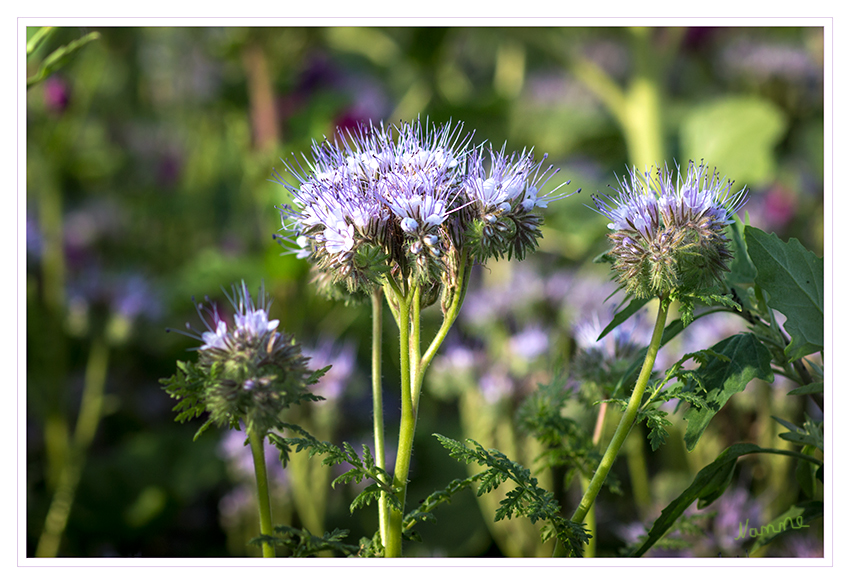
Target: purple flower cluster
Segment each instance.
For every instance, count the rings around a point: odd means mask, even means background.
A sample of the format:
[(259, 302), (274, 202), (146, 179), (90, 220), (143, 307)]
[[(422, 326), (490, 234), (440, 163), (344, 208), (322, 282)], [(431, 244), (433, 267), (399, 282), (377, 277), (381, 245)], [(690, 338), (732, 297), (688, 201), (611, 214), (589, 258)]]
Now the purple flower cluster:
[(298, 184), (288, 184), (277, 172), (274, 177), (293, 194), (293, 204), (279, 207), (286, 237), (281, 237), (299, 257), (311, 259), (327, 285), (344, 285), (345, 293), (368, 292), (388, 272), (401, 279), (410, 276), (427, 285), (451, 280), (465, 253), (480, 261), (505, 255), (521, 257), (536, 245), (541, 219), (534, 211), (554, 200), (568, 196), (559, 189), (541, 196), (541, 189), (554, 173), (551, 167), (541, 171), (542, 160), (535, 162), (530, 151), (509, 155), (472, 142), (472, 134), (464, 134), (463, 124), (427, 125), (418, 120), (398, 126), (362, 126), (347, 132), (341, 141), (314, 143), (307, 167), (286, 164)]
[(697, 166), (691, 161), (684, 176), (678, 168), (675, 184), (672, 171), (658, 169), (654, 178), (648, 171), (642, 175), (633, 169), (628, 178), (618, 180), (617, 196), (593, 196), (598, 211), (612, 221), (608, 226), (613, 232), (609, 237), (613, 245), (611, 253), (619, 282), (629, 292), (640, 298), (682, 293), (695, 294), (711, 286), (727, 268), (731, 255), (724, 232), (726, 227), (734, 222), (734, 216), (747, 200), (746, 188), (733, 194), (732, 183), (721, 180), (716, 173), (711, 173), (703, 163)]
[[(197, 312), (207, 330), (199, 333), (188, 324), (185, 334), (200, 341), (198, 367), (189, 370), (190, 377), (187, 381), (179, 377), (172, 379), (173, 387), (169, 393), (181, 398), (187, 390), (177, 390), (181, 384), (203, 394), (193, 399), (202, 401), (214, 422), (221, 426), (235, 426), (240, 420), (250, 429), (257, 429), (262, 433), (277, 424), (280, 411), (303, 399), (314, 397), (306, 393), (306, 386), (314, 381), (312, 372), (306, 368), (308, 359), (302, 355), (301, 348), (290, 335), (276, 331), (280, 321), (269, 319), (270, 302), (261, 286), (259, 303), (255, 304), (244, 282), (239, 287), (235, 286), (228, 298), (234, 310), (233, 322), (229, 323), (214, 304), (208, 307), (196, 303)], [(196, 382), (191, 375), (199, 376)]]

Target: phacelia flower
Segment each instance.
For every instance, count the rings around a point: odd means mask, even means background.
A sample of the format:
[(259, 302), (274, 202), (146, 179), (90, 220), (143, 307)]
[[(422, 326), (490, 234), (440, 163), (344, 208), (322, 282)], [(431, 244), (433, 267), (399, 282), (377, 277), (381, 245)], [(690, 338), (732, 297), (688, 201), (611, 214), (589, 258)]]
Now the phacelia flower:
[(196, 304), (196, 310), (207, 330), (198, 333), (187, 323), (187, 331), (180, 331), (202, 343), (198, 349), (197, 365), (178, 363), (179, 373), (164, 382), (166, 391), (183, 402), (176, 408), (185, 411), (178, 420), (182, 421), (198, 415), (205, 410), (210, 414), (210, 423), (237, 428), (241, 420), (250, 431), (256, 429), (261, 434), (277, 425), (281, 411), (300, 401), (321, 399), (307, 392), (305, 387), (317, 381), (319, 375), (307, 368), (308, 359), (302, 355), (301, 348), (290, 335), (278, 331), (279, 320), (269, 318), (270, 301), (261, 286), (258, 304), (255, 304), (244, 282), (227, 295), (233, 309), (233, 318), (229, 322), (214, 304)]
[(470, 209), (466, 215), (472, 218), (467, 233), (477, 260), (483, 261), (490, 257), (515, 256), (522, 261), (528, 251), (534, 249), (541, 234), (539, 229), (542, 219), (535, 209), (547, 207), (548, 203), (569, 196), (560, 189), (570, 183), (564, 183), (546, 196), (538, 196), (545, 183), (557, 172), (550, 166), (541, 172), (542, 165), (546, 157), (536, 163), (531, 152), (514, 153), (506, 156), (503, 147), (499, 152), (489, 148), (489, 169), (482, 148), (471, 153), (469, 169), (464, 186)]
[(620, 181), (614, 197), (603, 195), (593, 197), (598, 211), (612, 221), (607, 226), (614, 232), (608, 235), (613, 245), (611, 252), (617, 279), (622, 287), (638, 298), (692, 295), (707, 291), (720, 279), (732, 257), (724, 228), (734, 222), (734, 216), (747, 200), (746, 188), (733, 194), (732, 183), (720, 178), (703, 164), (697, 166), (691, 161), (683, 177), (678, 168), (675, 184), (672, 171), (658, 169), (654, 176), (648, 172), (641, 175), (634, 169)]
[(489, 165), (485, 170), (484, 146), (472, 144), (472, 133), (465, 133), (462, 124), (429, 125), (418, 120), (396, 126), (364, 126), (345, 132), (340, 140), (315, 143), (305, 165), (284, 163), (297, 184), (289, 184), (277, 172), (274, 177), (292, 193), (292, 204), (279, 207), (285, 236), (278, 239), (291, 245), (291, 252), (314, 263), (318, 281), (330, 293), (341, 290), (346, 294), (365, 293), (382, 284), (387, 273), (398, 279), (411, 278), (430, 287), (430, 295), (442, 285), (452, 285), (462, 253), (468, 250), (473, 258), (482, 262), (492, 256), (515, 255), (520, 258), (536, 245), (541, 218), (534, 212), (549, 202), (568, 195), (557, 192), (540, 197), (540, 189), (555, 172), (540, 172), (542, 161), (536, 163), (530, 153), (508, 155), (490, 150)]

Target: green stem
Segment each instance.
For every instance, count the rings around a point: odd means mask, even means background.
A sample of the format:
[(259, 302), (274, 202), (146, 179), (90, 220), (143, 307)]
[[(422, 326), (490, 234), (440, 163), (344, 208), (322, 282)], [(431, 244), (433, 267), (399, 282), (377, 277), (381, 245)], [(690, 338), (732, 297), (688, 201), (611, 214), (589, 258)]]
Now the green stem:
[(418, 403), (418, 395), (423, 383), (422, 378), (457, 317), (468, 287), (471, 261), (465, 253), (460, 259), (457, 279), (458, 283), (454, 290), (441, 326), (420, 361), (419, 376), (414, 385), (414, 401)]
[(454, 288), (445, 312), (442, 325), (423, 356), (421, 352), (421, 329), (420, 324), (421, 290), (419, 285), (413, 285), (405, 296), (394, 282), (385, 290), (392, 307), (390, 291), (394, 292), (397, 309), (396, 320), (399, 328), (402, 406), (398, 448), (393, 485), (398, 491), (402, 510), (389, 509), (389, 522), (388, 535), (385, 546), (385, 557), (400, 557), (405, 499), (417, 417), (419, 399), (426, 371), (456, 318), (465, 295), (469, 279), (469, 258), (465, 253), (459, 260), (458, 285)]
[[(252, 429), (248, 431), (248, 435), (253, 459), (257, 484), (257, 497), (260, 526), (260, 534), (269, 536), (273, 536), (270, 500), (266, 465), (264, 454), (264, 437)], [(263, 556), (267, 558), (275, 557), (275, 550), (273, 544), (262, 542)]]
[[(382, 365), (382, 332), (383, 294), (381, 288), (377, 288), (373, 291), (372, 298), (372, 386), (373, 408), (374, 453), (376, 464), (381, 468), (385, 468), (385, 450), (381, 379)], [(379, 502), (379, 528), (382, 545), (386, 545), (388, 524), (388, 506), (386, 495), (382, 493)]]
[(56, 557), (74, 500), (85, 463), (86, 454), (96, 432), (102, 413), (103, 398), (108, 364), (108, 348), (104, 338), (96, 337), (93, 341), (86, 368), (84, 389), (77, 421), (71, 445), (65, 463), (60, 472), (58, 483), (45, 520), (45, 524), (36, 549), (36, 557)]
[(411, 384), (410, 389), (411, 397), (414, 409), (418, 409), (419, 392), (422, 384), (421, 347), (421, 286), (417, 285), (414, 289), (413, 300), (411, 307), (412, 314), (410, 334), (409, 353), (410, 351), (409, 361), (412, 369), (411, 374)]
[(411, 459), (416, 420), (416, 414), (413, 404), (411, 391), (410, 350), (410, 311), (411, 299), (398, 294), (397, 299), (399, 316), (398, 323), (399, 327), (401, 387), (401, 414), (398, 449), (396, 459), (393, 486), (398, 491), (401, 509), (389, 509), (388, 535), (385, 547), (385, 557), (401, 557), (402, 539), (402, 524), (410, 463)]
[(571, 520), (577, 523), (582, 523), (601, 488), (615, 460), (633, 425), (652, 371), (660, 345), (669, 307), (669, 300), (661, 298), (657, 318), (652, 336), (642, 368), (626, 409), (603, 457)]

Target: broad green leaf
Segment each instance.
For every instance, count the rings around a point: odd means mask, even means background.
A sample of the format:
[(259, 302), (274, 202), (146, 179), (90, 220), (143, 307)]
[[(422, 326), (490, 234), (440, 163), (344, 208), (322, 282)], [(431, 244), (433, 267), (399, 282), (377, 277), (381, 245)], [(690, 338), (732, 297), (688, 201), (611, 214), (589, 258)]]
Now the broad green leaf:
[(757, 307), (753, 305), (748, 293), (749, 289), (754, 287), (758, 272), (749, 256), (744, 238), (744, 225), (740, 220), (736, 220), (729, 228), (733, 258), (729, 265), (730, 270), (725, 277), (726, 284), (736, 293), (736, 299), (745, 310), (757, 311)]
[(697, 106), (685, 115), (681, 128), (681, 141), (685, 157), (697, 161), (703, 160), (718, 168), (721, 174), (742, 184), (763, 185), (771, 180), (776, 170), (774, 148), (786, 132), (787, 120), (782, 111), (768, 100), (756, 97), (736, 97), (723, 98)]
[(793, 238), (787, 243), (783, 242), (774, 234), (769, 234), (747, 225), (745, 235), (749, 254), (758, 270), (756, 283), (769, 294), (768, 305), (786, 316), (785, 328), (793, 339), (784, 352), (790, 361), (823, 349), (824, 307), (824, 260), (802, 246), (798, 240)]
[(726, 449), (711, 463), (699, 471), (690, 486), (664, 509), (648, 533), (646, 539), (638, 549), (630, 555), (637, 558), (648, 551), (657, 541), (663, 537), (676, 521), (695, 501), (699, 500), (698, 508), (703, 508), (721, 496), (729, 484), (738, 458), (745, 455), (757, 453), (776, 454), (795, 457), (807, 460), (812, 458), (796, 452), (773, 449), (764, 449), (754, 444), (743, 443), (734, 445)]
[(771, 354), (751, 332), (733, 336), (723, 340), (710, 349), (726, 358), (716, 358), (701, 366), (695, 372), (708, 392), (705, 399), (709, 407), (702, 408), (690, 407), (684, 417), (688, 424), (685, 440), (688, 450), (693, 450), (711, 420), (733, 395), (744, 390), (751, 380), (759, 378), (769, 382), (773, 380), (773, 373), (771, 369)]

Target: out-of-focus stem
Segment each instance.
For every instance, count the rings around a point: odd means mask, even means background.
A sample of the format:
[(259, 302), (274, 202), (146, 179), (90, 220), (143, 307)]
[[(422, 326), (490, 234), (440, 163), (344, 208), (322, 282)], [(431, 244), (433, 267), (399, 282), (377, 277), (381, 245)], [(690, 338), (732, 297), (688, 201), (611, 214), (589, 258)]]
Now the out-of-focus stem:
[[(591, 539), (585, 547), (584, 552), (584, 557), (595, 557), (596, 545), (596, 532), (595, 509), (592, 505), (586, 517), (587, 532), (591, 535)], [(592, 444), (596, 447), (599, 443), (604, 430), (608, 402), (603, 402), (600, 406), (596, 421), (592, 438)], [(589, 486), (590, 482), (584, 475), (580, 475), (582, 491), (586, 491)]]
[(96, 337), (92, 342), (85, 374), (85, 381), (81, 404), (71, 446), (65, 460), (36, 550), (36, 557), (56, 557), (75, 497), (85, 462), (87, 451), (95, 435), (101, 416), (108, 361), (108, 347), (103, 337)]

